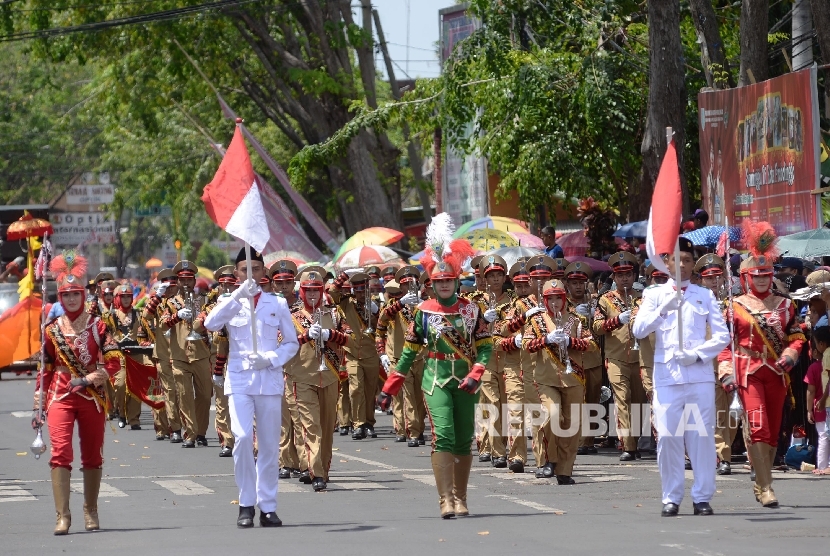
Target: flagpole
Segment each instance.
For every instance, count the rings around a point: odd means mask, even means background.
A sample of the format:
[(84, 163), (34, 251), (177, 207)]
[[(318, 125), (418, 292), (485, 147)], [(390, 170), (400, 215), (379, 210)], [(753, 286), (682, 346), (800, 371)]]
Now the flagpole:
[[(256, 315), (256, 297), (250, 298), (251, 312), (252, 351), (253, 353), (257, 353), (257, 338)], [(249, 280), (253, 280), (252, 266), (251, 251), (251, 247), (249, 243), (245, 242), (245, 248), (247, 271), (247, 276)]]
[[(677, 318), (677, 324), (679, 348), (684, 350), (684, 340), (682, 316), (682, 312), (683, 294), (681, 284), (680, 254), (679, 243), (679, 236), (678, 234), (674, 250), (675, 282), (676, 293), (678, 301)], [(666, 134), (667, 151), (673, 139), (673, 128), (669, 126), (665, 128)], [(682, 225), (682, 218), (678, 225)]]

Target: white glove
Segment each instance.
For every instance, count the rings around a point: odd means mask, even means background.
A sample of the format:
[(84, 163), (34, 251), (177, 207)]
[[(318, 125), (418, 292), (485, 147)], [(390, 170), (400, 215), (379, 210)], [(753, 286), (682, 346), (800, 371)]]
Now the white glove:
[(694, 364), (699, 358), (697, 354), (691, 351), (683, 350), (676, 350), (674, 353), (674, 358), (680, 365), (687, 366)]
[(590, 308), (589, 304), (580, 304), (575, 307), (575, 309), (576, 313), (582, 316), (586, 316), (586, 317), (590, 316)]
[(631, 310), (627, 310), (625, 311), (619, 315), (619, 319), (622, 324), (625, 325), (629, 323), (631, 319)]
[(324, 342), (328, 341), (331, 334), (329, 329), (325, 329), (319, 324), (316, 323), (311, 325), (308, 332), (309, 337), (313, 340), (321, 340)]
[(19, 256), (15, 258), (13, 262), (19, 267), (20, 267), (25, 263), (25, 259), (23, 256)]
[(525, 312), (525, 319), (529, 319), (534, 315), (545, 312), (545, 308), (541, 307), (534, 307)]
[(401, 303), (405, 305), (417, 305), (420, 301), (420, 297), (415, 293), (411, 292), (404, 295), (400, 300)]
[(253, 298), (260, 292), (260, 288), (258, 284), (249, 278), (238, 287), (231, 295), (235, 301), (239, 301), (243, 298)]
[(563, 329), (557, 329), (547, 334), (546, 339), (546, 344), (556, 344), (562, 346), (568, 342), (568, 336)]
[(523, 338), (522, 334), (517, 334), (514, 338), (514, 344), (517, 348), (521, 349), (522, 347)]
[(631, 289), (634, 291), (638, 291), (640, 292), (644, 290), (644, 285), (639, 282), (634, 282)]
[(165, 282), (158, 282), (155, 287), (154, 290), (157, 296), (161, 297), (165, 294), (168, 289), (170, 285), (169, 283)]
[(214, 374), (212, 377), (212, 381), (215, 386), (219, 388), (223, 388), (224, 386), (224, 378), (222, 375), (218, 375)]
[(660, 309), (660, 314), (666, 314), (671, 311), (677, 311), (680, 305), (680, 301), (676, 295), (672, 295), (661, 304)]
[(373, 314), (377, 314), (379, 310), (379, 306), (373, 301), (371, 301), (371, 313)]
[(483, 314), (483, 318), (487, 323), (491, 323), (496, 320), (498, 314), (496, 309), (487, 309)]
[(193, 318), (193, 312), (188, 308), (182, 308), (177, 312), (177, 316), (180, 320), (187, 321), (188, 321)]
[(391, 362), (388, 356), (389, 355), (384, 354), (380, 356), (380, 361), (383, 366), (385, 371), (388, 373), (390, 370), (391, 366)]
[(250, 364), (253, 369), (258, 371), (269, 368), (272, 365), (269, 359), (258, 353), (252, 353), (248, 355), (248, 359)]

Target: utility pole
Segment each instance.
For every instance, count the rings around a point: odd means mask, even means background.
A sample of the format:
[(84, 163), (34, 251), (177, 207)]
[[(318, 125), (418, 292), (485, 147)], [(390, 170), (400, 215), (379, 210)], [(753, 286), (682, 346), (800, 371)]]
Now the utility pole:
[[(422, 186), (423, 181), (422, 168), (422, 160), (419, 150), (414, 142), (410, 140), (410, 130), (407, 122), (404, 120), (402, 128), (403, 138), (407, 143), (408, 155), (410, 164), (421, 204), (422, 204), (424, 218), (427, 225), (431, 222), (432, 211), (429, 196), (427, 192)], [(372, 10), (372, 13), (386, 67), (393, 98), (397, 101), (401, 99), (400, 89), (397, 83), (392, 62), (388, 50), (379, 15), (377, 10)]]
[(813, 61), (812, 47), (813, 43), (812, 36), (813, 29), (812, 12), (809, 0), (795, 0), (793, 4), (791, 26), (792, 24), (792, 68), (794, 72), (812, 65)]

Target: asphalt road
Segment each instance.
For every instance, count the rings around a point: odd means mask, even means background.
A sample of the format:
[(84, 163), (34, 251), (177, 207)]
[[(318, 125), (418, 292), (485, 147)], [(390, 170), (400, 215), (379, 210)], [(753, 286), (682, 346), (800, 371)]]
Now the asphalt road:
[(548, 552), (562, 554), (642, 554), (751, 555), (825, 550), (828, 533), (830, 479), (799, 472), (776, 473), (774, 486), (782, 507), (776, 510), (763, 509), (755, 502), (747, 472), (738, 463), (732, 477), (719, 477), (713, 517), (694, 517), (687, 493), (679, 518), (661, 518), (659, 477), (654, 459), (621, 465), (616, 451), (606, 450), (595, 456), (578, 457), (574, 475), (577, 485), (561, 486), (535, 478), (531, 468), (522, 476), (475, 462), (470, 482), (469, 502), (471, 517), (441, 521), (427, 446), (414, 449), (394, 442), (389, 416), (378, 416), (379, 438), (356, 441), (336, 435), (330, 490), (318, 494), (295, 480), (281, 481), (278, 513), (285, 525), (279, 529), (237, 530), (235, 523), (238, 510), (231, 458), (219, 458), (217, 436), (209, 430), (210, 447), (185, 450), (168, 442), (155, 441), (149, 412), (142, 412), (143, 431), (106, 430), (104, 477), (99, 505), (102, 531), (84, 532), (80, 472), (72, 474), (80, 492), (72, 495), (73, 524), (68, 537), (53, 537), (54, 511), (48, 467), (48, 452), (37, 462), (27, 451), (34, 437), (29, 423), (33, 384), (31, 379), (0, 380), (0, 426), (5, 433), (0, 441), (0, 554), (68, 554), (234, 554), (257, 551), (269, 554), (374, 554), (388, 551), (400, 555), (429, 553), (510, 554)]

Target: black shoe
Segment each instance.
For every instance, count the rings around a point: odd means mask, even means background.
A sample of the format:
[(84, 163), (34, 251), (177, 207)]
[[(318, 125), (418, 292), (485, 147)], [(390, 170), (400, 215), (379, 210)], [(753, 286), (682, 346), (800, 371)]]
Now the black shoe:
[(422, 432), (418, 437), (418, 441), (421, 446), (425, 445), (425, 442), (424, 435)]
[(588, 454), (587, 447), (585, 446), (579, 446), (577, 450), (577, 455), (586, 455)]
[(326, 489), (327, 487), (326, 481), (321, 477), (315, 477), (311, 483), (314, 491), (318, 492)]
[(108, 420), (113, 421), (111, 420), (115, 420), (118, 418), (118, 414), (116, 413), (110, 413), (108, 416)]
[(636, 456), (634, 451), (623, 451), (619, 458), (619, 461), (632, 461), (636, 460)]
[(181, 443), (183, 440), (180, 431), (176, 430), (178, 431), (173, 431), (170, 438), (170, 442), (173, 443)]
[(374, 429), (372, 425), (368, 425), (364, 427), (365, 434), (372, 438), (377, 438), (377, 434)]
[(548, 479), (554, 476), (555, 464), (548, 461), (543, 467), (537, 469), (535, 474), (536, 478), (546, 478)]
[(133, 430), (141, 430), (141, 425), (139, 424), (134, 424), (136, 425), (131, 425), (130, 429)]
[(592, 446), (587, 446), (586, 449), (587, 454), (598, 454), (598, 451), (596, 447)]
[(310, 476), (310, 471), (308, 470), (303, 470), (305, 471), (301, 471), (299, 478), (299, 482), (305, 484), (310, 484), (312, 483), (312, 479)]
[(275, 512), (270, 512), (266, 513), (261, 511), (260, 514), (260, 525), (263, 527), (278, 527), (282, 526), (282, 521), (280, 520)]
[(506, 468), (507, 466), (507, 458), (504, 456), (500, 457), (497, 457), (492, 459), (492, 466), (495, 468)]
[(486, 453), (483, 453), (479, 454), (479, 462), (486, 462), (491, 461), (491, 456), (490, 454), (485, 452)]
[(636, 459), (642, 459), (642, 455), (640, 451), (638, 450), (637, 449), (634, 453)]
[(163, 441), (167, 439), (167, 435), (166, 434), (162, 432), (158, 432), (156, 435), (156, 441)]
[(349, 433), (349, 428), (347, 427), (341, 427), (340, 426), (339, 431), (340, 436), (347, 436)]
[(352, 435), (352, 439), (355, 440), (361, 440), (366, 438), (367, 434), (366, 429), (363, 427), (356, 427)]
[(254, 525), (253, 520), (255, 513), (255, 507), (246, 507), (240, 506), (239, 511), (239, 516), (237, 522), (237, 526), (240, 528), (252, 528)]
[(127, 423), (125, 418), (124, 418), (120, 416), (118, 418), (118, 427), (122, 429), (125, 428)]
[(232, 448), (228, 446), (223, 446), (220, 450), (219, 457), (232, 457)]
[(194, 440), (188, 439), (189, 440), (185, 440), (182, 444), (182, 448), (195, 448), (196, 445)]
[(661, 517), (674, 517), (678, 515), (679, 509), (678, 505), (672, 503), (668, 503), (663, 506), (661, 513)]
[(731, 475), (731, 465), (729, 462), (725, 461), (721, 461), (721, 462), (717, 469), (717, 474), (720, 475)]
[(301, 472), (300, 470), (295, 468), (291, 468), (290, 470), (291, 476), (291, 478), (295, 478), (296, 479), (300, 477), (301, 476)]
[(279, 469), (278, 478), (281, 479), (289, 479), (291, 475), (291, 471), (288, 467), (283, 467)]
[(196, 437), (196, 441), (197, 445), (206, 447), (208, 446), (208, 442), (205, 436), (201, 435)]
[(400, 443), (408, 441), (407, 440), (407, 438), (405, 436), (401, 435), (396, 435), (395, 440), (396, 443)]
[(520, 460), (516, 459), (510, 461), (508, 465), (509, 470), (515, 473), (520, 473), (518, 474), (524, 473), (524, 462)]
[(702, 502), (698, 503), (693, 504), (694, 511), (694, 515), (699, 515), (704, 516), (713, 515), (713, 510), (708, 502)]
[(418, 439), (416, 438), (412, 438), (408, 440), (407, 445), (409, 447), (419, 447), (420, 443)]
[(558, 485), (571, 485), (575, 484), (575, 480), (570, 476), (562, 475), (557, 475), (557, 481)]
[(686, 458), (685, 463), (685, 470), (692, 470), (692, 464), (690, 460)]

